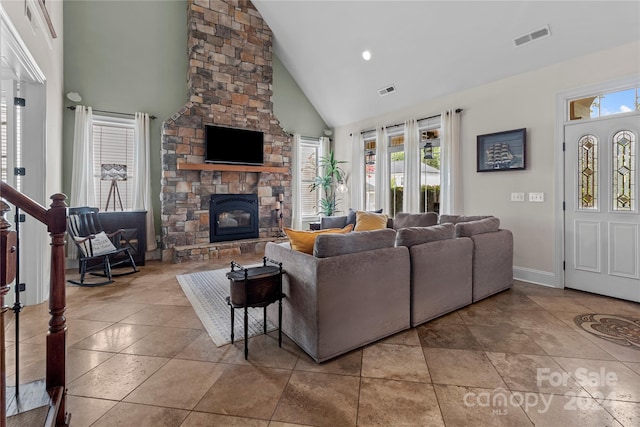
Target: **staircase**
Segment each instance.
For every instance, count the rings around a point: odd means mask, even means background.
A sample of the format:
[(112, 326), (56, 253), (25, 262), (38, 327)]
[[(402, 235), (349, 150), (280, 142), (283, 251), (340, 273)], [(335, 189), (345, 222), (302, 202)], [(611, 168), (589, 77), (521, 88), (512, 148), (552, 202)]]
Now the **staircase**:
[[(66, 322), (64, 314), (66, 304), (64, 240), (66, 229), (66, 196), (62, 194), (51, 195), (52, 202), (49, 209), (47, 209), (4, 182), (0, 182), (0, 352), (0, 427), (12, 426), (37, 427), (41, 426), (54, 427), (69, 426), (70, 415), (66, 413), (66, 391), (65, 386), (66, 364)], [(5, 298), (16, 275), (17, 261), (17, 236), (15, 231), (10, 230), (11, 224), (5, 219), (5, 215), (10, 210), (7, 201), (46, 226), (51, 237), (51, 263), (49, 309), (50, 318), (46, 343), (46, 379), (21, 385), (17, 395), (15, 387), (7, 387), (5, 360), (5, 315), (8, 310), (4, 303)]]

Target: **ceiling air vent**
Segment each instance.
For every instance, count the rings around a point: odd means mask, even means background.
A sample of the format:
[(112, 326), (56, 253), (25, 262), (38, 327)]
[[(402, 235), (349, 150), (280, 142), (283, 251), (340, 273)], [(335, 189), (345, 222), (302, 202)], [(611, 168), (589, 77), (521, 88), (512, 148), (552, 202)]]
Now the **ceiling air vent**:
[(532, 41), (547, 37), (551, 35), (549, 25), (533, 31), (530, 33), (525, 34), (514, 39), (515, 47), (521, 46)]
[(382, 96), (388, 95), (388, 94), (396, 92), (396, 90), (395, 86), (391, 85), (389, 86), (378, 90), (379, 95)]

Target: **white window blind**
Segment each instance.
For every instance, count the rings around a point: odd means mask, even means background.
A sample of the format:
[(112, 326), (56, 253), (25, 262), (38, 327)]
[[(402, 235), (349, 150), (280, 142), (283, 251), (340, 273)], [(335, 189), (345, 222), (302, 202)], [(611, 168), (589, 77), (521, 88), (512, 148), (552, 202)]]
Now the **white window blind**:
[(303, 138), (300, 145), (301, 179), (300, 197), (301, 203), (301, 215), (304, 220), (314, 219), (318, 217), (318, 202), (321, 190), (310, 191), (310, 187), (314, 182), (317, 171), (318, 161), (321, 155), (320, 150), (320, 144), (319, 140)]
[[(93, 129), (94, 159), (94, 182), (97, 206), (103, 211), (121, 210), (120, 200), (123, 210), (132, 210), (133, 178), (135, 174), (134, 165), (134, 121), (130, 119), (118, 119), (107, 117), (94, 116)], [(117, 180), (113, 184), (111, 178), (103, 174), (103, 165), (126, 165), (126, 180)], [(111, 197), (108, 196), (111, 190)]]

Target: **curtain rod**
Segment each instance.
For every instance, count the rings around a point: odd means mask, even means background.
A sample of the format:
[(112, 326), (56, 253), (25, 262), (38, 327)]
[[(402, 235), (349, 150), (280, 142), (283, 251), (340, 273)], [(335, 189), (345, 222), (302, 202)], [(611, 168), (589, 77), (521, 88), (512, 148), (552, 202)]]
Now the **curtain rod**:
[[(103, 113), (119, 115), (131, 116), (135, 117), (135, 114), (131, 113), (117, 112), (94, 109), (93, 110), (93, 111)], [(66, 108), (72, 111), (76, 111), (76, 106), (67, 106)], [(156, 119), (156, 116), (150, 114), (149, 118), (153, 120)]]
[[(439, 114), (427, 117), (416, 120), (417, 122), (433, 118), (439, 117), (442, 115), (440, 114)], [(405, 123), (400, 123), (396, 124), (390, 125), (383, 127), (387, 129), (400, 126), (404, 124)], [(363, 134), (375, 131), (377, 129), (371, 129), (369, 130), (361, 131), (360, 134), (363, 135)], [(464, 110), (463, 109), (459, 108), (455, 110), (455, 113), (460, 113)], [(352, 136), (352, 134), (349, 135)]]

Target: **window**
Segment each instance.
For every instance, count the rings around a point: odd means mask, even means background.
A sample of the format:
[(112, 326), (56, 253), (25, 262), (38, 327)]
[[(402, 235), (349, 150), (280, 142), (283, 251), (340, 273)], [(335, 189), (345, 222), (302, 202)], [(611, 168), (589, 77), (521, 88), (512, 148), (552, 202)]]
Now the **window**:
[(605, 116), (630, 112), (636, 110), (640, 110), (640, 88), (632, 88), (603, 94), (595, 94), (589, 97), (573, 100), (569, 102), (569, 120), (579, 120), (592, 119)]
[(319, 139), (306, 138), (302, 137), (300, 144), (301, 180), (301, 186), (300, 190), (301, 194), (301, 214), (303, 221), (317, 220), (319, 211), (318, 204), (320, 196), (320, 188), (310, 192), (310, 187), (314, 182), (317, 171), (318, 161), (323, 154), (321, 152), (321, 145)]
[(365, 176), (364, 183), (365, 187), (364, 196), (364, 206), (365, 210), (371, 211), (376, 209), (375, 204), (376, 165), (376, 138), (369, 136), (368, 138), (365, 134), (364, 140), (365, 150), (364, 149), (365, 157)]
[(94, 116), (93, 125), (94, 163), (94, 182), (97, 207), (104, 211), (125, 210), (132, 210), (133, 178), (135, 174), (134, 163), (134, 120), (98, 116)]
[[(441, 146), (440, 142), (441, 124), (440, 116), (437, 116), (421, 120), (418, 124), (419, 137), (420, 175), (419, 181), (420, 187), (420, 212), (440, 212), (440, 172)], [(390, 186), (389, 196), (390, 216), (394, 217), (397, 212), (402, 212), (406, 179), (405, 170), (405, 156), (404, 125), (399, 125), (388, 129), (394, 129), (388, 133), (388, 158)], [(365, 190), (365, 210), (372, 210), (379, 208), (375, 203), (375, 197), (376, 193), (375, 182), (377, 166), (376, 149), (376, 139), (374, 133), (365, 133), (363, 137), (364, 142), (365, 174), (364, 180)]]
[(419, 139), (421, 163), (420, 188), (420, 212), (440, 212), (440, 164), (441, 156), (440, 133), (440, 124), (438, 119), (438, 124), (428, 124), (424, 127), (419, 128), (420, 139)]
[(22, 167), (22, 133), (21, 126), (22, 122), (21, 107), (13, 104), (13, 97), (20, 97), (20, 83), (17, 81), (8, 80), (3, 82), (3, 90), (0, 105), (0, 118), (1, 122), (0, 143), (0, 160), (1, 180), (10, 184), (18, 191), (22, 191), (22, 176), (14, 175), (14, 167)]
[(598, 170), (598, 138), (594, 135), (589, 134), (581, 137), (578, 142), (578, 188), (578, 209), (583, 210), (596, 210), (599, 202), (598, 197), (598, 188), (597, 184)]
[(635, 135), (631, 131), (623, 130), (618, 132), (613, 136), (612, 153), (612, 180), (613, 184), (612, 193), (613, 198), (612, 202), (614, 211), (635, 211), (635, 187), (636, 183), (635, 174), (635, 166), (636, 146)]
[(390, 187), (390, 216), (394, 217), (397, 212), (403, 212), (403, 196), (405, 175), (404, 166), (405, 168), (404, 159), (405, 155), (404, 148), (404, 135), (396, 133), (389, 135), (389, 155)]

